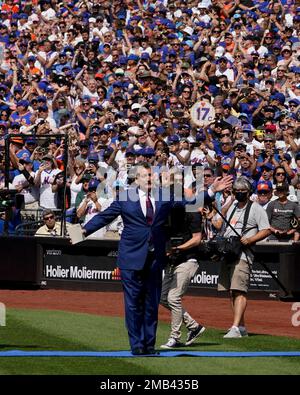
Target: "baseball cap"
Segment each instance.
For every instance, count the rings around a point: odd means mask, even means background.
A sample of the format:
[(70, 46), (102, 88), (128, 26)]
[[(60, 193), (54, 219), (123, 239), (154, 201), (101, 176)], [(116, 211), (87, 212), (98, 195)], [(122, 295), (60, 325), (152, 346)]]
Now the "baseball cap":
[(94, 178), (93, 178), (89, 181), (88, 190), (90, 192), (96, 191), (98, 186), (99, 186), (100, 182), (98, 179)]
[(91, 128), (90, 135), (99, 135), (100, 133), (100, 128), (98, 126), (94, 126)]
[(168, 144), (179, 143), (180, 141), (180, 139), (178, 135), (171, 135), (173, 136), (169, 136), (168, 140)]
[(246, 147), (246, 144), (242, 143), (244, 142), (240, 140), (237, 140), (234, 145), (235, 150), (236, 148), (239, 149), (246, 149), (247, 145)]
[(230, 169), (230, 165), (226, 164), (223, 164), (222, 166), (222, 170), (225, 171), (229, 171)]
[(260, 167), (260, 171), (262, 172), (264, 170), (270, 171), (274, 169), (273, 165), (269, 163), (265, 163), (264, 165)]
[(125, 156), (131, 156), (129, 155), (133, 156), (136, 156), (136, 151), (132, 149), (128, 149), (125, 154)]
[(79, 143), (79, 147), (89, 147), (90, 144), (89, 141), (85, 140), (81, 140)]
[(154, 156), (155, 155), (155, 151), (154, 149), (150, 147), (146, 147), (144, 150), (144, 155), (150, 157), (150, 156)]
[(228, 99), (224, 100), (224, 101), (222, 105), (225, 109), (227, 107), (230, 108), (232, 107), (232, 104), (230, 100)]
[(147, 108), (145, 107), (141, 107), (139, 110), (139, 114), (146, 113), (148, 113), (149, 112)]
[(271, 112), (275, 113), (276, 112), (273, 106), (266, 106), (264, 109), (265, 112)]
[(23, 158), (19, 159), (19, 163), (24, 164), (33, 164), (33, 161), (28, 157)]
[(117, 68), (115, 71), (115, 75), (124, 75), (125, 73), (123, 69), (121, 68)]
[(19, 144), (23, 145), (24, 143), (23, 139), (20, 137), (12, 137), (11, 140), (12, 143)]
[(48, 154), (45, 154), (47, 155), (43, 156), (42, 160), (47, 160), (54, 161), (54, 159), (52, 155)]
[(14, 93), (21, 92), (23, 91), (22, 87), (18, 85), (14, 88)]
[(30, 137), (26, 139), (26, 144), (37, 144), (37, 142), (35, 138), (34, 137)]
[(13, 128), (11, 129), (16, 128), (20, 128), (21, 127), (20, 123), (16, 122), (12, 122), (10, 125), (10, 128)]
[(139, 56), (138, 56), (134, 54), (130, 54), (127, 59), (128, 61), (131, 60), (137, 62), (139, 61)]
[(149, 53), (145, 52), (144, 51), (141, 55), (141, 59), (144, 60), (149, 60), (150, 58), (150, 57)]
[(289, 100), (289, 104), (296, 104), (298, 106), (300, 104), (300, 100), (299, 100), (296, 98)]
[(268, 124), (270, 125), (266, 125), (265, 128), (266, 133), (275, 133), (277, 129), (276, 125), (274, 124)]
[(245, 118), (248, 119), (248, 114), (244, 113), (239, 113), (241, 114), (237, 117), (241, 118)]
[(17, 102), (17, 106), (21, 106), (28, 107), (29, 105), (29, 101), (27, 100), (20, 100)]
[(131, 110), (139, 109), (138, 110), (141, 108), (141, 105), (137, 103), (133, 103), (131, 107)]
[(144, 70), (146, 71), (142, 71), (144, 72), (138, 74), (138, 77), (141, 78), (146, 78), (151, 77), (151, 75), (150, 71)]
[(263, 71), (266, 70), (271, 71), (271, 69), (270, 65), (264, 65), (262, 69)]
[(112, 88), (117, 88), (115, 87), (122, 88), (123, 86), (123, 85), (121, 81), (115, 81), (112, 86), (114, 87)]
[(273, 101), (271, 100), (276, 100), (280, 102), (282, 104), (284, 104), (285, 100), (285, 95), (279, 92), (277, 92), (273, 95), (271, 95), (270, 100)]
[(260, 181), (262, 182), (258, 182), (257, 187), (257, 193), (261, 192), (263, 191), (268, 192), (272, 191), (272, 183), (269, 181)]
[(254, 129), (252, 125), (250, 124), (245, 124), (245, 126), (244, 124), (242, 128), (243, 130), (244, 131), (253, 131)]
[(88, 162), (91, 163), (97, 163), (99, 162), (99, 158), (97, 154), (94, 153), (94, 154), (89, 155), (88, 158)]

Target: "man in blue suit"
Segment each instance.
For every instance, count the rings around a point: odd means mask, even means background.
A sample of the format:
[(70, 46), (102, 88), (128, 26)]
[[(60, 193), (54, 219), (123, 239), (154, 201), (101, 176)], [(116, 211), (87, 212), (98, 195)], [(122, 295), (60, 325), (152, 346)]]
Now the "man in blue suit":
[[(164, 226), (171, 208), (176, 203), (171, 199), (164, 201), (161, 190), (155, 197), (152, 188), (153, 177), (151, 167), (148, 163), (140, 163), (137, 167), (135, 186), (120, 194), (119, 198), (112, 203), (110, 207), (95, 216), (84, 226), (83, 231), (86, 236), (107, 225), (120, 215), (123, 219), (124, 227), (119, 245), (118, 256), (118, 266), (120, 270), (125, 302), (125, 316), (131, 350), (133, 355), (150, 355), (155, 354), (155, 344), (158, 319), (158, 310), (161, 292), (162, 272), (166, 256), (166, 241)], [(231, 176), (215, 181), (209, 193), (213, 196), (214, 192), (224, 189), (231, 185)]]

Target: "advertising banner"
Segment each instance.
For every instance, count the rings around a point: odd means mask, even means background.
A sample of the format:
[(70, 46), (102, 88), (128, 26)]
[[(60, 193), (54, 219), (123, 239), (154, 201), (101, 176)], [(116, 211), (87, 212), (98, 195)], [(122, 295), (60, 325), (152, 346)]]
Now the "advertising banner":
[[(87, 282), (113, 282), (120, 281), (120, 272), (116, 265), (117, 263), (117, 251), (112, 250), (108, 252), (106, 256), (102, 255), (84, 255), (80, 254), (76, 255), (68, 253), (62, 249), (46, 249), (44, 255), (44, 268), (43, 273), (45, 281), (50, 280), (78, 281)], [(197, 273), (191, 281), (190, 287), (197, 288), (217, 288), (219, 266), (219, 262), (201, 261)], [(250, 289), (255, 290), (274, 291), (278, 290), (278, 286), (271, 277), (258, 263), (254, 263), (252, 272)], [(279, 264), (278, 263), (268, 263), (268, 266), (277, 277)]]

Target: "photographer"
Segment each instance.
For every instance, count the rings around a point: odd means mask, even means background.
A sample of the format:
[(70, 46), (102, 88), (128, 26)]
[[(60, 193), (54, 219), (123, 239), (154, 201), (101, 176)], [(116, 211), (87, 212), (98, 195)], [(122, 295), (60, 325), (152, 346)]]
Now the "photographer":
[(196, 273), (198, 269), (197, 254), (197, 247), (201, 240), (202, 219), (200, 212), (185, 212), (185, 207), (178, 207), (171, 210), (171, 226), (173, 231), (176, 230), (176, 237), (171, 238), (171, 249), (169, 253), (169, 262), (165, 270), (165, 275), (163, 280), (160, 304), (171, 311), (171, 331), (170, 336), (167, 342), (161, 346), (161, 348), (170, 349), (180, 346), (181, 328), (183, 322), (188, 331), (185, 345), (189, 346), (204, 332), (205, 328), (194, 320), (184, 308), (182, 305), (182, 298), (186, 291), (190, 281)]
[[(250, 202), (250, 197), (252, 193), (252, 186), (248, 179), (242, 176), (236, 179), (233, 185), (233, 192), (237, 202), (232, 205), (228, 211), (226, 217), (226, 227), (224, 233), (224, 238), (229, 239), (231, 246), (231, 255), (224, 255), (220, 268), (218, 288), (219, 291), (230, 291), (230, 296), (233, 312), (233, 324), (224, 338), (240, 338), (247, 335), (245, 324), (245, 314), (247, 303), (247, 294), (249, 286), (251, 269), (253, 261), (253, 254), (246, 248), (267, 237), (270, 233), (270, 227), (267, 215), (265, 211), (259, 204)], [(240, 239), (237, 239), (236, 234), (232, 228), (240, 235)]]

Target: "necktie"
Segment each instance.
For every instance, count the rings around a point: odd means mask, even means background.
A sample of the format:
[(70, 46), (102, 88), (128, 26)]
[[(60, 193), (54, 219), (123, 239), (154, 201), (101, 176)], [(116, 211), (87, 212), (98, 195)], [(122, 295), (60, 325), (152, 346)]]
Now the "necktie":
[(148, 224), (148, 225), (152, 225), (154, 216), (154, 211), (152, 203), (150, 198), (149, 195), (147, 195), (146, 200), (146, 220)]

